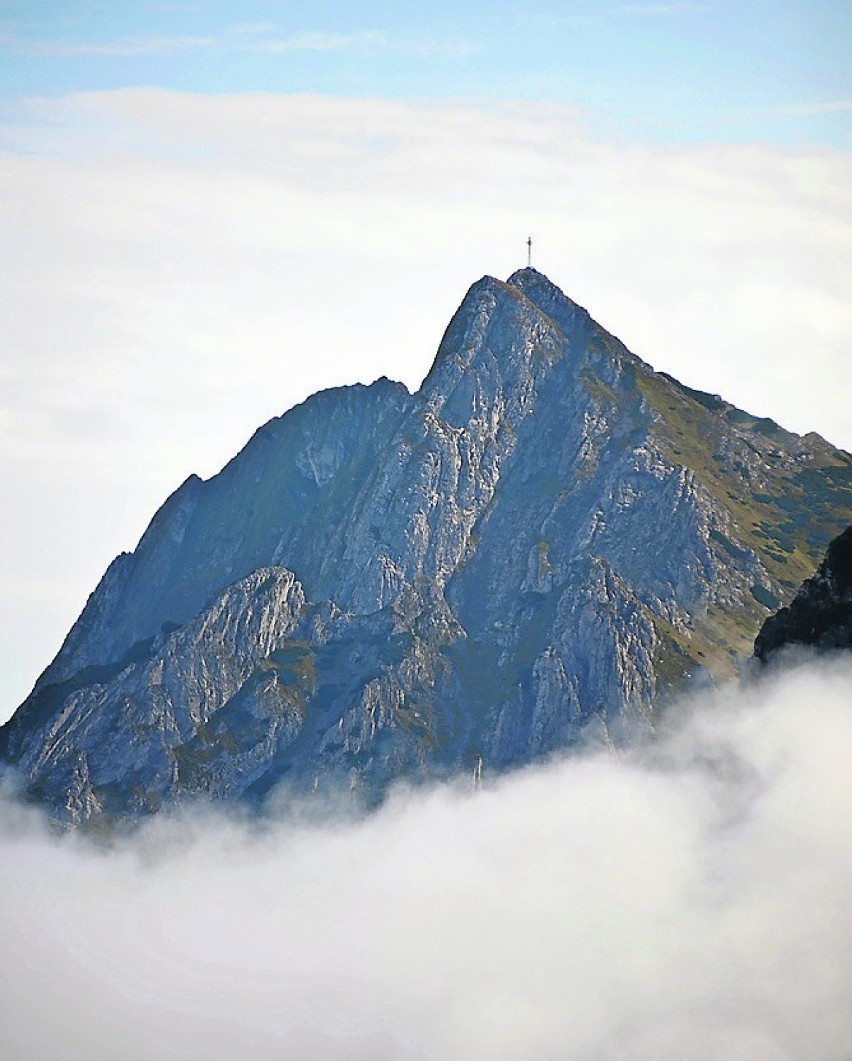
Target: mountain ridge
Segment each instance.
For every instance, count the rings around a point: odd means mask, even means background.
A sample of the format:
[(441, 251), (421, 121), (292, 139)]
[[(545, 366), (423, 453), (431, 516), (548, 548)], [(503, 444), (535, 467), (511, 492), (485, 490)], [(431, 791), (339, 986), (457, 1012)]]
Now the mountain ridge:
[[(654, 705), (689, 679), (730, 677), (749, 652), (760, 623), (812, 572), (827, 543), (852, 517), (852, 458), (817, 438), (801, 437), (653, 370), (540, 273), (522, 268), (505, 282), (486, 276), (472, 285), (447, 327), (430, 371), (415, 394), (388, 380), (322, 392), (262, 427), (216, 477), (187, 479), (156, 513), (135, 551), (115, 559), (32, 694), (0, 734), (5, 757), (19, 765), (31, 789), (69, 821), (138, 814), (201, 791), (222, 798), (256, 798), (283, 781), (310, 791), (334, 776), (372, 800), (396, 778), (515, 766), (596, 731), (607, 741), (653, 726)], [(243, 629), (240, 608), (270, 608), (270, 586), (288, 582), (305, 608), (266, 645), (220, 642), (239, 681), (192, 700), (193, 644), (214, 671), (215, 650), (193, 622), (211, 610), (229, 614), (228, 629)], [(182, 661), (166, 690), (155, 673), (168, 673), (176, 652)], [(267, 571), (249, 596), (235, 588)]]

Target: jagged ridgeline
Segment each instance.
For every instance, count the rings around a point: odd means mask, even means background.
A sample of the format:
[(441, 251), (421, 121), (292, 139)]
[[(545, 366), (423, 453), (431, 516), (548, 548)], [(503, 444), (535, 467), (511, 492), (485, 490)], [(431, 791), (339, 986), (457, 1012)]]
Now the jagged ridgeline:
[(239, 455), (208, 482), (191, 477), (162, 505), (136, 549), (113, 561), (52, 663), (1, 735), (3, 755), (21, 769), (31, 794), (71, 822), (138, 816), (198, 794), (259, 803), (283, 781), (297, 794), (344, 784), (371, 802), (394, 780), (509, 768), (593, 734), (614, 742), (653, 724), (655, 705), (689, 680), (731, 677), (765, 619), (813, 572), (830, 539), (852, 520), (852, 458), (815, 435), (798, 436), (650, 369), (537, 271), (524, 268), (504, 283), (487, 277), (472, 286), (446, 332), (433, 366), (416, 395), (389, 381), (322, 392), (259, 430)]

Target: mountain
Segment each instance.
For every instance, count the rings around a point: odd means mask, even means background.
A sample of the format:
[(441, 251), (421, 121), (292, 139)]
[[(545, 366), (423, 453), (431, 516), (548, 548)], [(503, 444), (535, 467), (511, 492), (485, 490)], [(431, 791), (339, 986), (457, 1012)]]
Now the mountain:
[(766, 664), (782, 647), (793, 645), (809, 646), (817, 649), (852, 648), (852, 525), (830, 543), (825, 557), (814, 576), (804, 583), (789, 606), (783, 608), (765, 621), (755, 641), (755, 656)]
[(134, 553), (113, 560), (57, 655), (0, 736), (0, 752), (22, 772), (29, 793), (68, 823), (132, 818), (198, 795), (261, 804), (272, 790), (324, 791), (342, 784), (369, 804), (394, 781), (505, 769), (587, 738), (617, 743), (653, 726), (655, 705), (687, 682), (726, 679), (749, 653), (760, 624), (812, 573), (829, 540), (852, 519), (852, 457), (812, 434), (800, 437), (651, 369), (540, 273), (528, 267), (502, 282), (487, 276), (472, 286), (445, 333), (434, 363), (416, 395), (390, 380), (323, 392), (259, 429), (243, 450), (211, 481), (189, 478), (157, 512)]

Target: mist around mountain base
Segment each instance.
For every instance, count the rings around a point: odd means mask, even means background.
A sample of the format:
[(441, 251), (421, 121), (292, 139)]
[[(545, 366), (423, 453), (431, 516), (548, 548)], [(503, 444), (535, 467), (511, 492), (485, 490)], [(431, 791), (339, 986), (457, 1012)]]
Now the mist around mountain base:
[(819, 660), (801, 654), (761, 677), (681, 700), (650, 744), (622, 752), (590, 751), (473, 784), (471, 778), (415, 793), (400, 786), (373, 815), (298, 813), (252, 821), (222, 808), (156, 816), (110, 847), (51, 830), (46, 818), (7, 795), (2, 804), (2, 860), (0, 1035), (3, 1056), (16, 1059), (373, 1058), (745, 1059), (826, 1061), (843, 1056), (852, 1035), (852, 910), (847, 899), (852, 852), (852, 711), (852, 660), (837, 655)]

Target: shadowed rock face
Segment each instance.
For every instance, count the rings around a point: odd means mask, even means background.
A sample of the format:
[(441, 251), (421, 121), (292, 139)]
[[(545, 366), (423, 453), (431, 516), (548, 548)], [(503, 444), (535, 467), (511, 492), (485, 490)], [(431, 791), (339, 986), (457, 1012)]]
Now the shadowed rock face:
[(0, 736), (4, 756), (20, 768), (30, 792), (68, 822), (133, 817), (199, 794), (258, 803), (282, 781), (299, 793), (344, 784), (371, 802), (393, 781), (511, 767), (592, 734), (613, 742), (652, 726), (655, 703), (688, 680), (730, 677), (766, 617), (811, 573), (827, 543), (852, 517), (852, 458), (813, 435), (802, 438), (651, 370), (535, 269), (523, 269), (505, 283), (486, 277), (472, 287), (448, 327), (432, 369), (415, 396), (390, 381), (323, 392), (260, 429), (239, 455), (208, 483), (191, 477), (163, 504), (136, 549), (111, 564), (58, 654)]
[(814, 576), (803, 584), (790, 605), (767, 619), (755, 641), (755, 656), (765, 663), (780, 649), (789, 645), (806, 645), (819, 649), (852, 648), (852, 525), (830, 543), (825, 557)]

